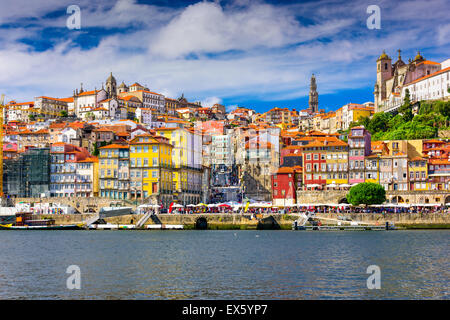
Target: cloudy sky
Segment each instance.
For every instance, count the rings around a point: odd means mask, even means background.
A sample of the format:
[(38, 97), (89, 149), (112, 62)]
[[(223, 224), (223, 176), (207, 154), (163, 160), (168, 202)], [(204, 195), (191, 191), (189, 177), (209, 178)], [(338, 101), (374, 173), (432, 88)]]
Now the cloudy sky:
[[(171, 98), (177, 98), (183, 93), (191, 101), (201, 101), (207, 106), (220, 101), (230, 109), (237, 105), (263, 111), (276, 106), (302, 109), (307, 107), (310, 75), (315, 72), (317, 78), (320, 109), (333, 110), (349, 102), (361, 103), (373, 100), (373, 86), (376, 78), (375, 62), (383, 49), (393, 58), (397, 58), (397, 49), (401, 49), (404, 62), (414, 57), (418, 49), (428, 59), (440, 62), (450, 57), (450, 0), (410, 1), (335, 1), (331, 0), (311, 1), (253, 1), (247, 0), (213, 1), (165, 0), (146, 1), (130, 0), (0, 0), (0, 93), (5, 93), (8, 100), (29, 101), (40, 95), (67, 98), (82, 81), (84, 89), (100, 88), (111, 71), (119, 82), (132, 83), (136, 81)], [(377, 4), (381, 9), (381, 29), (369, 30), (365, 24), (369, 15), (366, 11), (370, 4)], [(66, 27), (68, 5), (78, 5), (81, 10), (81, 30), (71, 30)]]

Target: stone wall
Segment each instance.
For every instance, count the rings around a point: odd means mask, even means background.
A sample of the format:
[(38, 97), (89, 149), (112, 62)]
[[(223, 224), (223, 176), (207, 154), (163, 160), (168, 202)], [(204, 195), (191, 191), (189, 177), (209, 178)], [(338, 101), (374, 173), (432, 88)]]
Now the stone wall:
[(346, 197), (348, 191), (337, 190), (315, 191), (310, 191), (299, 190), (297, 193), (297, 203), (332, 203), (336, 204)]
[(450, 225), (450, 214), (440, 213), (403, 213), (371, 214), (363, 213), (345, 214), (330, 213), (326, 214), (321, 214), (317, 216), (326, 218), (337, 219), (340, 217), (344, 216), (349, 218), (353, 221), (359, 221), (374, 224), (378, 223), (383, 224), (386, 222), (390, 222), (396, 224), (407, 225), (428, 224), (445, 225)]
[(22, 201), (26, 203), (57, 203), (63, 205), (68, 205), (74, 208), (77, 212), (82, 213), (89, 209), (91, 209), (98, 213), (102, 207), (121, 206), (136, 208), (136, 205), (129, 201), (109, 199), (105, 198), (93, 197), (86, 198), (80, 197), (65, 197), (59, 198), (54, 197), (50, 198), (14, 198), (16, 204)]
[[(402, 213), (376, 214), (357, 213), (351, 214), (330, 213), (326, 214), (317, 214), (318, 218), (325, 218), (338, 219), (344, 216), (354, 221), (359, 221), (374, 224), (384, 224), (386, 221), (400, 225), (426, 225), (430, 226), (437, 225), (450, 225), (450, 214), (440, 213), (429, 213), (431, 214), (419, 213), (408, 214)], [(259, 220), (255, 218), (251, 219), (250, 215), (230, 214), (191, 214), (187, 215), (169, 214), (159, 214), (158, 219), (164, 224), (181, 224), (188, 228), (194, 228), (198, 218), (205, 218), (210, 229), (220, 228), (229, 229), (256, 229)], [(54, 218), (56, 224), (75, 224), (83, 222), (94, 216), (91, 214), (76, 214), (72, 215), (39, 215), (39, 219)], [(263, 219), (272, 216), (276, 222), (284, 229), (290, 229), (292, 222), (298, 218), (296, 215), (278, 214), (280, 215), (262, 215)], [(142, 216), (134, 214), (108, 218), (104, 219), (109, 223), (116, 224), (136, 224)], [(150, 218), (144, 225), (155, 224)], [(323, 223), (333, 224), (335, 222), (323, 220)]]
[[(434, 204), (443, 204), (450, 201), (450, 193), (445, 191), (439, 191), (436, 190), (432, 191), (387, 191), (386, 193), (387, 203), (423, 204), (425, 203)], [(317, 191), (308, 191), (298, 190), (297, 195), (298, 203), (340, 203), (347, 195), (348, 191), (331, 190)]]

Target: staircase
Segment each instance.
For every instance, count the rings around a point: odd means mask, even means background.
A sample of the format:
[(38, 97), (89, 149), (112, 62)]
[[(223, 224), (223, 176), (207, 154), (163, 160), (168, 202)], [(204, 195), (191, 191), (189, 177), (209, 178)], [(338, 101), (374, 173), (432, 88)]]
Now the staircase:
[(149, 218), (151, 218), (153, 214), (151, 213), (153, 212), (148, 212), (137, 222), (136, 227), (136, 228), (140, 228), (147, 222)]
[(305, 214), (301, 214), (299, 218), (295, 221), (297, 221), (297, 226), (300, 227), (304, 227), (310, 218), (315, 216), (315, 213), (309, 212)]
[(89, 226), (98, 220), (99, 220), (100, 216), (99, 213), (95, 213), (93, 217), (89, 219), (84, 222), (84, 225), (88, 227)]

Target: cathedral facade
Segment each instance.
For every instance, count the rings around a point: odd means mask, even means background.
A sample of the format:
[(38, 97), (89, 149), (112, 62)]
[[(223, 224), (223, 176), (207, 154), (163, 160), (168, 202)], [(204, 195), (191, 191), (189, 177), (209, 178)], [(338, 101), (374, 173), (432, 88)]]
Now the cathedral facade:
[(398, 57), (396, 62), (392, 63), (392, 60), (384, 51), (377, 60), (377, 78), (374, 90), (374, 96), (375, 112), (392, 112), (397, 110), (403, 102), (402, 93), (402, 88), (406, 85), (420, 78), (431, 74), (440, 70), (442, 64), (427, 60), (418, 52), (413, 61), (409, 58), (408, 63), (403, 62), (401, 55), (401, 50), (398, 50)]

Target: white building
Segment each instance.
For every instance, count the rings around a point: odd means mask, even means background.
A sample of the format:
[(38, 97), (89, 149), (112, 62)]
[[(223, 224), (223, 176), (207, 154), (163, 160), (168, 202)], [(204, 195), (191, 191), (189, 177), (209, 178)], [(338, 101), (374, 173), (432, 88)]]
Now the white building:
[(410, 98), (412, 102), (415, 102), (423, 100), (432, 100), (449, 98), (450, 96), (449, 90), (450, 86), (450, 66), (436, 72), (418, 79), (404, 86), (402, 92), (402, 102), (404, 98), (406, 93), (406, 89), (408, 89), (410, 94)]
[(82, 114), (90, 111), (98, 107), (98, 102), (103, 101), (107, 99), (107, 92), (103, 89), (99, 90), (96, 90), (83, 92), (78, 94), (74, 97), (74, 103), (75, 113), (77, 117), (82, 118)]
[(138, 119), (140, 123), (148, 125), (151, 125), (153, 121), (152, 114), (152, 110), (149, 108), (137, 108), (136, 111), (136, 118)]

